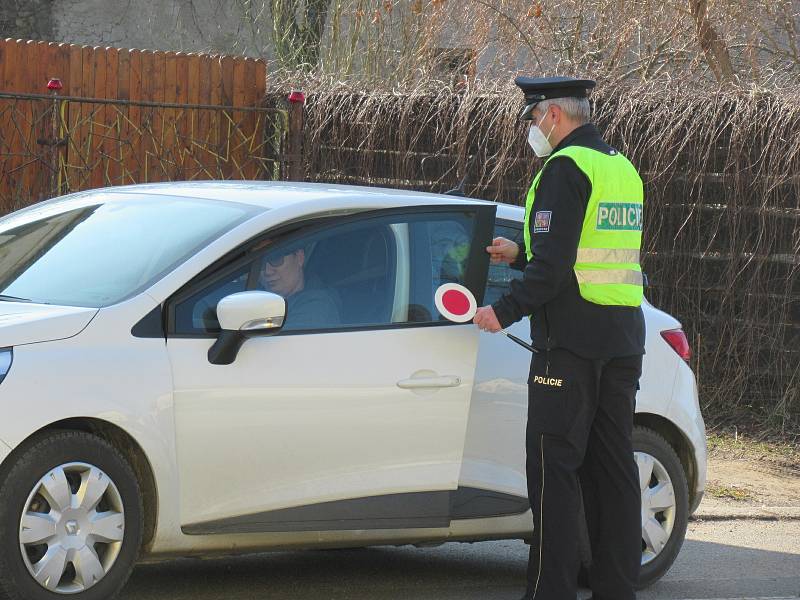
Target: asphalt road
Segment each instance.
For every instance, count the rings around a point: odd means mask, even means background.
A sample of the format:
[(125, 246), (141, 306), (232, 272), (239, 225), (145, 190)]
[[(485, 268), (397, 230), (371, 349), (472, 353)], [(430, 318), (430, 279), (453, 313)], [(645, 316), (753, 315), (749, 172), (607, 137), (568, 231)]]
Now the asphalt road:
[[(524, 590), (527, 545), (509, 541), (472, 544), (450, 544), (428, 549), (382, 547), (356, 550), (267, 553), (242, 557), (207, 560), (185, 559), (137, 567), (121, 596), (122, 600), (269, 600), (461, 600), (517, 600)], [(639, 594), (639, 600), (732, 599), (800, 598), (800, 521), (733, 520), (690, 523), (687, 540), (673, 568), (660, 582)]]

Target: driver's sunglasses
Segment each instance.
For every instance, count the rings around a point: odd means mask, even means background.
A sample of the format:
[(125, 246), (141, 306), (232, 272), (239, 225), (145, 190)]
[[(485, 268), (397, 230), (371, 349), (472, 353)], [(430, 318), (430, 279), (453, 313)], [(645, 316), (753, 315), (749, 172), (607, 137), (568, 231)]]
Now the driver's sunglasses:
[(269, 259), (268, 258), (267, 262), (271, 267), (276, 268), (283, 266), (286, 258), (290, 254), (285, 254), (275, 258)]

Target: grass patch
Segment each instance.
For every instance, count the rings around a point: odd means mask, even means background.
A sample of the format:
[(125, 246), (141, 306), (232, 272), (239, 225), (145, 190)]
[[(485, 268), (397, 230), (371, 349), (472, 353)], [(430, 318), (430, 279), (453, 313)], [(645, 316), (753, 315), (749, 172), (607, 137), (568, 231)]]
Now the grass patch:
[(706, 494), (719, 499), (730, 499), (736, 501), (741, 501), (752, 500), (754, 497), (752, 493), (745, 489), (730, 485), (721, 485), (714, 483), (708, 483), (706, 489)]
[(710, 431), (707, 435), (707, 442), (710, 455), (729, 458), (743, 458), (755, 460), (765, 460), (795, 467), (800, 466), (800, 447), (796, 444), (778, 441), (764, 441), (755, 439), (738, 432), (722, 431)]

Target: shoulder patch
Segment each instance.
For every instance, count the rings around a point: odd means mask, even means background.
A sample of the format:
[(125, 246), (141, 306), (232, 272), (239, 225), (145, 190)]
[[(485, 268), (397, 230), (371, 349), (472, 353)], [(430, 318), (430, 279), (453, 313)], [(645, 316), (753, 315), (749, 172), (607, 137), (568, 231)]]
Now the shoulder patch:
[(534, 226), (534, 233), (540, 233), (549, 232), (550, 228), (551, 221), (552, 211), (538, 211), (535, 213)]

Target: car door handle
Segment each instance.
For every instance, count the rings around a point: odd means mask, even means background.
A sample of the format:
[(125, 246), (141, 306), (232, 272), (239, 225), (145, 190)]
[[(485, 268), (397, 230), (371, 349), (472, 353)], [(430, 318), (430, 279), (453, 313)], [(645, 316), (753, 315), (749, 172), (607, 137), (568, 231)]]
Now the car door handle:
[(398, 387), (405, 389), (414, 389), (437, 388), (456, 387), (461, 385), (461, 378), (457, 376), (441, 376), (437, 377), (422, 377), (405, 379), (397, 382)]

